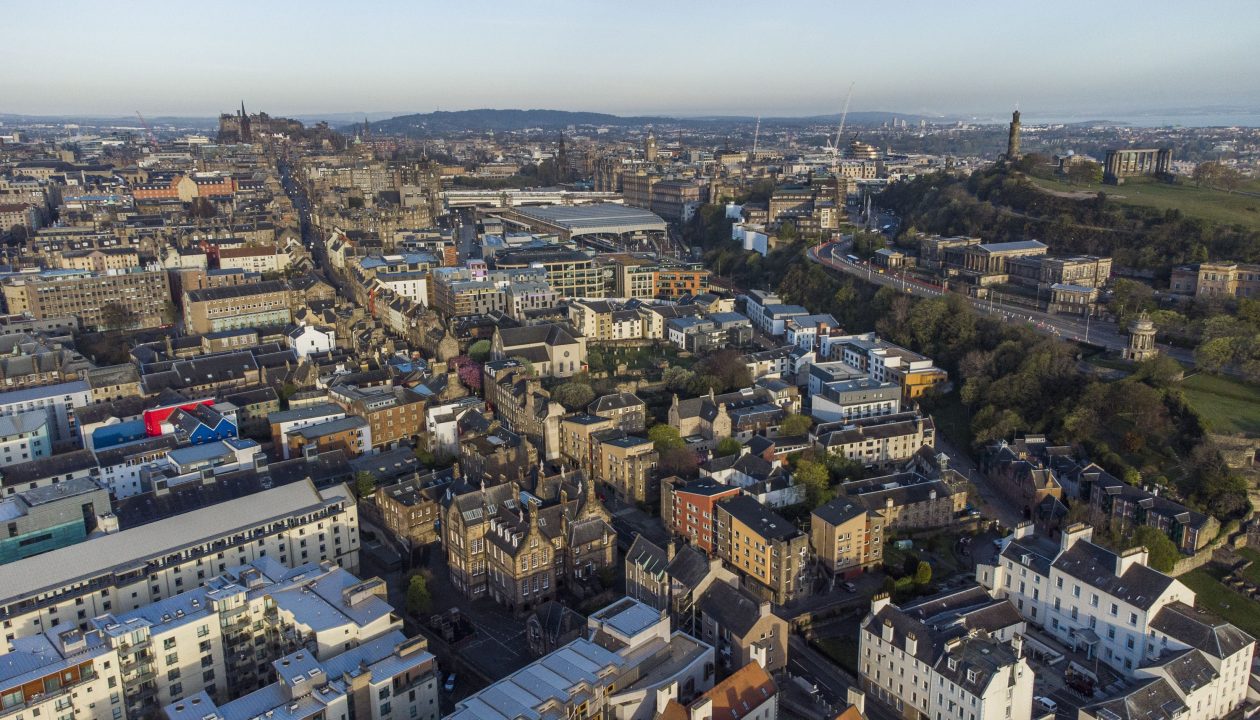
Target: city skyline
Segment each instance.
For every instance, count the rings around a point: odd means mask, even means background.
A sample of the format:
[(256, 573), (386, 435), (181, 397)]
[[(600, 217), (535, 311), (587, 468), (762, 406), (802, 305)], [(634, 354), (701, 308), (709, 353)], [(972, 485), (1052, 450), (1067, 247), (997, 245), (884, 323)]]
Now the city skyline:
[(325, 2), (249, 5), (229, 3), (219, 13), (191, 18), (157, 4), (141, 3), (120, 14), (114, 7), (72, 2), (65, 5), (72, 22), (60, 30), (58, 52), (42, 56), (37, 74), (22, 59), (45, 51), (39, 7), (16, 7), (9, 12), (13, 37), (0, 54), (8, 60), (0, 74), (2, 112), (34, 115), (129, 116), (137, 110), (153, 115), (211, 118), (242, 97), (275, 114), (302, 116), (423, 112), (480, 108), (554, 108), (628, 115), (696, 116), (721, 115), (803, 117), (838, 113), (850, 83), (855, 85), (852, 109), (934, 116), (997, 118), (1017, 105), (1046, 116), (1096, 119), (1160, 111), (1222, 106), (1248, 113), (1260, 109), (1260, 80), (1225, 68), (1256, 66), (1260, 56), (1249, 31), (1260, 23), (1260, 6), (1225, 1), (1195, 5), (1121, 2), (1098, 6), (1073, 3), (1027, 8), (986, 1), (944, 11), (925, 5), (855, 9), (816, 2), (801, 2), (774, 16), (758, 5), (676, 6), (651, 2), (631, 10), (558, 1), (540, 7), (488, 6), (469, 23), (467, 7), (421, 7), (382, 2), (351, 11)]

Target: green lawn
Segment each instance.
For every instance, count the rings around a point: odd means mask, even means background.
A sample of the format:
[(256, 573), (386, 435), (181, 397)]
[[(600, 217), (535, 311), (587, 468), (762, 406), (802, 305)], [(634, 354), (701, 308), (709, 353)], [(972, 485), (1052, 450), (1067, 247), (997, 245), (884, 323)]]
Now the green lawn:
[(1181, 387), (1187, 402), (1212, 432), (1223, 434), (1260, 434), (1260, 388), (1230, 378), (1202, 373), (1196, 373), (1182, 382)]
[(1225, 572), (1209, 564), (1180, 576), (1177, 578), (1197, 594), (1196, 605), (1221, 617), (1237, 626), (1254, 637), (1260, 637), (1260, 603), (1234, 592), (1222, 584), (1219, 580)]
[(842, 637), (838, 638), (822, 638), (814, 640), (816, 646), (831, 659), (854, 676), (858, 675), (858, 665), (859, 645), (856, 637)]
[(1235, 551), (1246, 559), (1252, 561), (1253, 565), (1249, 566), (1246, 570), (1242, 572), (1243, 577), (1255, 584), (1260, 585), (1260, 553), (1253, 549), (1244, 547)]
[[(1196, 186), (1186, 178), (1174, 184), (1147, 179), (1129, 179), (1121, 186), (1092, 184), (1088, 185), (1072, 185), (1062, 180), (1028, 176), (1032, 182), (1045, 189), (1061, 192), (1079, 192), (1096, 193), (1101, 191), (1117, 202), (1163, 210), (1177, 208), (1187, 215), (1221, 223), (1260, 226), (1260, 198)], [(1249, 183), (1241, 190), (1255, 192), (1257, 188), (1254, 183)]]

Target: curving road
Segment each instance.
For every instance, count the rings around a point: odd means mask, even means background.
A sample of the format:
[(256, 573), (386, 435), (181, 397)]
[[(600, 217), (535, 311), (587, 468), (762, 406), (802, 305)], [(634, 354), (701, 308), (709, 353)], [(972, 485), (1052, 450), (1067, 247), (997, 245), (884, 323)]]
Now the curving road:
[[(967, 298), (978, 312), (1000, 317), (1011, 322), (1021, 322), (1040, 332), (1065, 339), (1086, 342), (1112, 350), (1119, 350), (1128, 346), (1128, 335), (1120, 333), (1114, 322), (1097, 320), (1081, 320), (1008, 305), (989, 299)], [(846, 257), (847, 244), (843, 243), (824, 243), (809, 249), (807, 254), (810, 259), (832, 270), (849, 274), (879, 285), (890, 287), (918, 297), (937, 297), (948, 291), (939, 286), (930, 285), (901, 274), (884, 274), (862, 261), (853, 262)], [(1162, 352), (1184, 363), (1193, 364), (1193, 354), (1187, 349), (1158, 345)]]

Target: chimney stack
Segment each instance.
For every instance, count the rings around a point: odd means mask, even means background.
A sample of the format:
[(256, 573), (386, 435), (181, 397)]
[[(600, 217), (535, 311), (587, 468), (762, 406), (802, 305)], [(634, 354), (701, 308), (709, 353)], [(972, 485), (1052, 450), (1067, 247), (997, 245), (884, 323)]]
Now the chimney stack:
[(846, 700), (849, 705), (857, 709), (860, 715), (865, 713), (865, 694), (857, 687), (851, 686), (848, 688)]

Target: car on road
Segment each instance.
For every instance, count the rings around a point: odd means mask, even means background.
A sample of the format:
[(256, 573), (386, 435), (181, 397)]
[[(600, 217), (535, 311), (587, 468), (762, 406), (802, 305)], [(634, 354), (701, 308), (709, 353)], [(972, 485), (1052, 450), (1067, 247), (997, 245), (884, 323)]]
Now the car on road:
[(456, 683), (456, 676), (453, 672), (447, 676), (447, 677), (443, 687), (446, 692), (451, 692), (454, 690)]
[(1050, 712), (1057, 712), (1058, 706), (1057, 702), (1049, 698), (1042, 696), (1035, 696), (1034, 700), (1046, 710)]
[(858, 590), (855, 584), (851, 582), (845, 582), (842, 586), (848, 593), (854, 593)]

